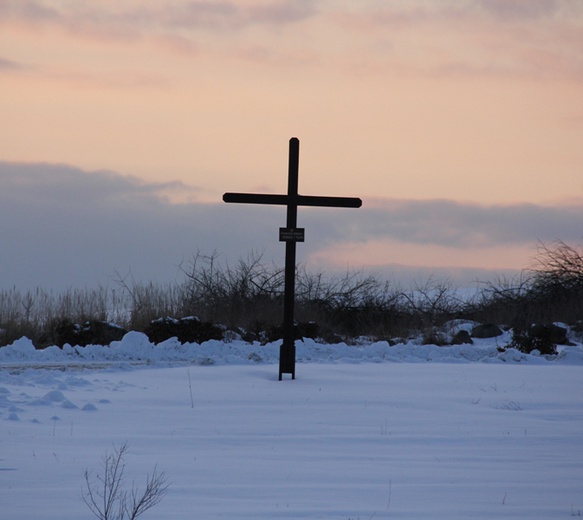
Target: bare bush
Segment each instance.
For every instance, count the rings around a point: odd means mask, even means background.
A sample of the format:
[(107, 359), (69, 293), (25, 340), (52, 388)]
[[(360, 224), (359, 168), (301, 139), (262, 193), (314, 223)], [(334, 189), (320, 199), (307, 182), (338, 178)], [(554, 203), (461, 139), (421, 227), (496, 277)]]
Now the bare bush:
[(379, 279), (377, 276), (356, 271), (348, 271), (344, 274), (325, 278), (323, 274), (312, 275), (302, 266), (298, 273), (297, 282), (298, 318), (317, 320), (324, 335), (339, 334), (345, 339), (366, 335), (387, 338), (397, 334), (396, 323), (402, 316), (403, 295), (399, 288), (392, 286), (388, 281)]
[(300, 266), (297, 273), (296, 294), (299, 301), (314, 302), (320, 302), (331, 308), (338, 309), (347, 309), (362, 306), (373, 306), (382, 305), (386, 298), (388, 282), (384, 283), (371, 274), (367, 275), (357, 271), (347, 271), (343, 276), (334, 276), (324, 280), (323, 272), (313, 276), (307, 272), (304, 266)]
[[(583, 316), (583, 252), (560, 241), (549, 245), (541, 244), (531, 267), (516, 277), (483, 282), (479, 291), (471, 298), (464, 297), (449, 283), (431, 279), (406, 291), (375, 275), (352, 271), (328, 277), (322, 273), (310, 274), (302, 263), (296, 267), (296, 287), (295, 316), (300, 330), (314, 332), (316, 322), (318, 336), (327, 341), (349, 340), (363, 336), (379, 339), (403, 338), (420, 331), (430, 335), (433, 328), (453, 319), (469, 319), (483, 323), (495, 323), (523, 329), (534, 323), (551, 323), (558, 320), (575, 325)], [(270, 341), (281, 337), (284, 293), (284, 269), (272, 264), (264, 264), (261, 254), (253, 253), (231, 265), (214, 252), (210, 255), (196, 253), (190, 263), (180, 266), (185, 279), (179, 283), (163, 285), (137, 283), (130, 274), (116, 276), (117, 290), (72, 290), (57, 294), (38, 289), (21, 293), (16, 290), (0, 291), (0, 346), (26, 335), (39, 347), (47, 346), (55, 337), (56, 327), (63, 323), (82, 329), (93, 322), (109, 321), (126, 330), (147, 331), (154, 319), (178, 319), (195, 316), (204, 322), (223, 325), (250, 340)]]
[(468, 302), (467, 317), (483, 323), (490, 323), (514, 325), (523, 325), (533, 322), (534, 318), (531, 301), (532, 276), (524, 272), (519, 275), (512, 277), (499, 277), (492, 281), (481, 282), (481, 287), (473, 299)]
[(583, 253), (576, 248), (568, 245), (561, 241), (548, 244), (539, 243), (536, 255), (532, 261), (531, 266), (516, 277), (509, 279), (504, 278), (484, 283), (477, 299), (472, 302), (470, 313), (473, 319), (501, 324), (504, 323), (521, 330), (528, 328), (534, 323), (549, 324), (555, 321), (563, 321), (567, 323), (576, 323), (583, 315)]
[(425, 329), (441, 325), (447, 321), (463, 316), (466, 303), (464, 299), (460, 297), (455, 287), (449, 282), (440, 282), (431, 277), (422, 285), (417, 283), (412, 290), (403, 294), (406, 303), (405, 307), (409, 315), (412, 319), (412, 325), (418, 329)]
[(548, 245), (539, 242), (538, 253), (534, 260), (534, 264), (530, 269), (534, 274), (534, 288), (539, 291), (544, 293), (551, 294), (555, 291), (559, 291), (562, 293), (578, 293), (583, 291), (583, 253), (574, 247), (568, 245), (561, 241), (558, 241)]
[(118, 448), (114, 448), (113, 453), (106, 453), (102, 460), (102, 474), (98, 473), (94, 479), (88, 469), (84, 473), (85, 489), (82, 496), (85, 503), (94, 515), (100, 520), (134, 520), (142, 514), (156, 505), (164, 498), (168, 488), (166, 476), (163, 472), (159, 474), (155, 466), (152, 474), (147, 476), (145, 488), (141, 491), (133, 485), (129, 491), (124, 488), (125, 455), (128, 449), (126, 442)]
[[(261, 332), (269, 331), (264, 339), (274, 339), (273, 334), (278, 334), (283, 312), (284, 281), (284, 269), (273, 264), (267, 265), (262, 262), (262, 255), (254, 253), (238, 261), (235, 267), (221, 263), (219, 254), (205, 255), (197, 253), (189, 265), (183, 268), (186, 278), (184, 294), (185, 298), (183, 311), (196, 315), (205, 320), (222, 323), (232, 328), (241, 327), (259, 337)], [(326, 278), (323, 273), (311, 274), (301, 264), (296, 267), (295, 315), (298, 322), (317, 322), (321, 334), (330, 338), (333, 333), (352, 336), (364, 334), (371, 328), (388, 333), (389, 323), (396, 317), (394, 311), (401, 297), (400, 292), (376, 277), (358, 272), (348, 272), (343, 275)]]
[(193, 314), (204, 320), (223, 323), (231, 327), (240, 326), (247, 327), (254, 321), (271, 324), (280, 320), (283, 299), (284, 279), (283, 269), (273, 265), (267, 266), (262, 263), (262, 255), (253, 252), (245, 259), (240, 259), (234, 268), (227, 263), (221, 264), (219, 256), (216, 252), (210, 255), (196, 254), (188, 266), (181, 267), (186, 277), (182, 307), (183, 314)]
[(537, 255), (534, 260), (533, 265), (529, 270), (532, 274), (532, 296), (540, 308), (547, 316), (546, 321), (562, 320), (569, 322), (581, 319), (583, 311), (583, 252), (575, 247), (568, 245), (561, 241), (557, 241), (547, 245), (539, 243)]

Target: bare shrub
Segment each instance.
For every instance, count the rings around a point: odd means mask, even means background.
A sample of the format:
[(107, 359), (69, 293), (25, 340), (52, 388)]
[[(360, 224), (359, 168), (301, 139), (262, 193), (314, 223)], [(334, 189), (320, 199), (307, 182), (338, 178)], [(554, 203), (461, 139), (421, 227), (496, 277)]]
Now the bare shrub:
[[(256, 338), (272, 339), (279, 334), (283, 311), (284, 281), (284, 269), (275, 265), (262, 263), (262, 255), (254, 253), (238, 261), (234, 267), (226, 263), (221, 263), (219, 254), (204, 255), (198, 252), (189, 264), (182, 268), (186, 278), (184, 288), (183, 315), (191, 314), (212, 322), (219, 322), (231, 328), (241, 327)], [(395, 328), (394, 323), (401, 298), (401, 292), (376, 277), (358, 272), (348, 272), (343, 275), (326, 278), (323, 273), (312, 274), (307, 271), (303, 264), (296, 266), (295, 317), (300, 324), (318, 323), (319, 333), (325, 337), (331, 337), (335, 334), (352, 336), (370, 333), (371, 329), (386, 335)]]
[(583, 253), (574, 247), (568, 245), (561, 241), (557, 241), (547, 245), (539, 242), (538, 253), (534, 260), (534, 264), (530, 270), (535, 274), (534, 284), (534, 288), (542, 292), (549, 293), (556, 291), (563, 293), (578, 293), (583, 290)]
[(129, 491), (124, 488), (125, 482), (124, 476), (125, 466), (124, 457), (128, 449), (126, 442), (118, 448), (114, 448), (113, 453), (106, 453), (102, 460), (102, 474), (97, 473), (93, 479), (90, 470), (85, 470), (84, 475), (85, 489), (82, 496), (85, 503), (94, 515), (100, 520), (134, 520), (142, 514), (156, 505), (164, 498), (168, 488), (166, 476), (163, 472), (159, 473), (155, 467), (152, 474), (147, 476), (145, 488), (141, 491), (133, 485)]
[(417, 282), (413, 289), (403, 294), (406, 303), (405, 308), (410, 318), (410, 322), (411, 328), (418, 330), (427, 330), (441, 325), (450, 320), (464, 317), (467, 302), (460, 296), (457, 290), (449, 281), (441, 282), (431, 277), (422, 285)]
[(541, 316), (539, 320), (549, 322), (560, 320), (567, 322), (573, 322), (581, 318), (583, 311), (583, 252), (575, 247), (568, 245), (561, 241), (557, 241), (547, 245), (539, 243), (537, 254), (529, 271), (532, 273), (532, 296), (538, 305)]
[[(568, 323), (576, 323), (583, 315), (583, 253), (576, 248), (568, 245), (560, 240), (547, 245), (539, 242), (536, 256), (532, 260), (531, 266), (518, 276), (511, 278), (500, 278), (492, 282), (484, 282), (478, 297), (471, 303), (469, 315), (478, 321), (510, 325), (518, 330), (525, 330), (534, 323), (549, 324), (559, 320)], [(520, 334), (521, 341), (528, 339), (528, 335)]]
[(397, 323), (403, 315), (402, 309), (403, 299), (400, 289), (372, 274), (366, 274), (359, 271), (348, 271), (342, 275), (325, 278), (322, 272), (315, 275), (308, 273), (302, 265), (297, 280), (298, 319), (317, 321), (324, 335), (339, 334), (347, 338), (365, 335), (387, 338), (403, 332)]
[(215, 252), (210, 255), (204, 255), (199, 252), (193, 258), (189, 264), (181, 268), (187, 279), (183, 285), (183, 299), (181, 303), (182, 315), (194, 315), (206, 321), (223, 324), (234, 330), (241, 328), (245, 331), (253, 331), (255, 336), (260, 332), (274, 326), (281, 321), (283, 309), (284, 276), (283, 269), (273, 265), (264, 265), (261, 254), (251, 253), (245, 258), (240, 258), (233, 268), (228, 262), (222, 263), (219, 254)]
[(473, 299), (468, 302), (467, 316), (476, 321), (483, 323), (507, 324), (513, 326), (521, 326), (530, 323), (534, 320), (534, 311), (532, 307), (531, 296), (532, 278), (528, 273), (524, 272), (519, 275), (512, 277), (498, 277), (493, 281), (481, 282), (481, 287)]
[[(363, 336), (380, 339), (409, 337), (419, 331), (430, 331), (448, 321), (459, 318), (523, 329), (534, 323), (547, 324), (557, 321), (575, 324), (583, 318), (583, 252), (562, 242), (541, 245), (531, 267), (515, 277), (482, 282), (480, 290), (470, 299), (464, 298), (452, 284), (431, 278), (406, 292), (376, 275), (352, 271), (327, 277), (322, 273), (309, 273), (302, 263), (296, 267), (295, 317), (299, 325), (308, 324), (312, 335), (316, 321), (318, 336), (327, 341), (349, 340)], [(101, 321), (112, 322), (126, 330), (147, 331), (153, 320), (164, 319), (174, 320), (194, 316), (205, 322), (223, 325), (250, 340), (268, 341), (280, 337), (284, 295), (284, 268), (264, 263), (261, 254), (253, 253), (231, 265), (214, 252), (208, 256), (197, 252), (189, 263), (179, 266), (185, 278), (179, 283), (162, 285), (136, 282), (130, 273), (116, 276), (117, 289), (77, 290), (55, 293), (38, 289), (22, 292), (16, 290), (0, 291), (0, 347), (26, 335), (39, 347), (46, 346), (54, 337), (55, 324), (69, 323), (76, 327)]]

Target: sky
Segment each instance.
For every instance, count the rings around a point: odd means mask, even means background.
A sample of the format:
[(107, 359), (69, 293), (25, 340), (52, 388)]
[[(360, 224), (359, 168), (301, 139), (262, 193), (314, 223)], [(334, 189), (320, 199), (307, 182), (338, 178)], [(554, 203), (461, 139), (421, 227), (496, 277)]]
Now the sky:
[(575, 245), (583, 241), (583, 4), (578, 0), (387, 0), (335, 1), (247, 0), (235, 1), (119, 0), (76, 2), (65, 0), (0, 0), (0, 288), (61, 287), (105, 285), (121, 272), (143, 281), (173, 281), (194, 254), (218, 252), (229, 263), (258, 252), (269, 262), (283, 263), (283, 245), (277, 241), (278, 228), (285, 225), (284, 209), (224, 204), (220, 198), (226, 191), (283, 193), (286, 189), (288, 142), (292, 135), (300, 139), (300, 194), (361, 197), (362, 209), (299, 209), (298, 225), (306, 228), (306, 243), (298, 245), (298, 260), (317, 272), (362, 268), (391, 276), (398, 272), (480, 277), (520, 270), (531, 264), (538, 244), (561, 240)]

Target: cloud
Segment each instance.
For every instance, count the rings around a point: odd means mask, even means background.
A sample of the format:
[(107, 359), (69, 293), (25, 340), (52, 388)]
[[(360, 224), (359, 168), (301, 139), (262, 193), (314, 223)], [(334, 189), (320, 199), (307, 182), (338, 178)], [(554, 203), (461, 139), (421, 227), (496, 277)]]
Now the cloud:
[(294, 23), (308, 19), (318, 13), (316, 6), (316, 2), (313, 0), (298, 2), (295, 0), (287, 0), (278, 2), (261, 5), (250, 8), (249, 13), (249, 19), (257, 23), (284, 24)]
[(580, 80), (583, 76), (583, 70), (578, 43), (583, 37), (583, 4), (577, 0), (478, 0), (467, 2), (452, 1), (428, 2), (413, 0), (406, 3), (369, 4), (351, 12), (347, 10), (335, 10), (333, 18), (335, 23), (346, 32), (368, 39), (371, 52), (365, 63), (373, 70), (384, 67), (389, 70), (440, 77), (446, 76), (542, 79), (556, 80), (559, 76)]
[(311, 17), (317, 12), (315, 0), (299, 2), (292, 0), (277, 0), (248, 5), (244, 3), (231, 1), (185, 1), (176, 0), (160, 2), (150, 2), (147, 8), (140, 4), (137, 8), (133, 2), (116, 2), (113, 8), (105, 4), (89, 4), (44, 2), (37, 0), (13, 1), (7, 0), (0, 5), (0, 21), (13, 19), (34, 25), (42, 25), (51, 24), (72, 30), (78, 27), (97, 29), (109, 33), (123, 29), (129, 34), (138, 33), (142, 30), (156, 28), (170, 30), (178, 28), (198, 28), (215, 30), (238, 29), (253, 25), (281, 26), (298, 22)]
[(561, 0), (514, 0), (510, 1), (504, 0), (478, 0), (479, 7), (489, 14), (502, 21), (529, 20), (550, 17), (561, 12), (561, 7), (567, 5), (572, 2)]
[(357, 216), (337, 214), (333, 216), (322, 211), (307, 219), (313, 219), (312, 225), (319, 226), (321, 233), (331, 241), (343, 240), (358, 242), (387, 239), (410, 244), (432, 245), (454, 249), (483, 248), (508, 245), (532, 244), (539, 240), (544, 241), (563, 240), (567, 242), (580, 241), (583, 235), (579, 224), (583, 218), (583, 202), (552, 206), (529, 204), (490, 205), (486, 206), (449, 200), (401, 200), (387, 199), (365, 201)]
[(0, 162), (0, 219), (4, 224), (0, 239), (0, 289), (14, 286), (27, 288), (39, 286), (47, 288), (79, 287), (110, 284), (116, 272), (126, 273), (130, 270), (138, 280), (168, 282), (180, 275), (179, 264), (189, 261), (198, 250), (208, 253), (216, 250), (232, 258), (261, 248), (267, 237), (275, 235), (278, 228), (273, 229), (274, 209), (256, 212), (251, 220), (244, 208), (235, 213), (229, 212), (225, 205), (177, 204), (170, 202), (178, 191), (196, 194), (197, 190), (179, 183), (152, 184), (108, 171), (88, 172), (66, 165), (13, 163)]
[(32, 23), (43, 23), (49, 21), (53, 21), (59, 19), (59, 13), (55, 8), (45, 6), (46, 2), (42, 2), (31, 0), (4, 0), (0, 5), (0, 20), (3, 21), (10, 19), (26, 20)]
[(16, 71), (25, 68), (21, 63), (8, 59), (4, 58), (0, 55), (0, 72), (5, 71)]
[(497, 21), (508, 22), (524, 21), (529, 22), (545, 18), (561, 17), (567, 18), (582, 11), (580, 2), (576, 0), (478, 0), (463, 2), (456, 0), (443, 0), (439, 2), (427, 2), (423, 0), (411, 0), (407, 2), (394, 3), (390, 6), (378, 7), (375, 3), (370, 10), (364, 5), (360, 13), (374, 13), (377, 23), (389, 24), (396, 28), (424, 23), (448, 21), (454, 21), (469, 22), (485, 15)]
[(483, 205), (457, 202), (452, 200), (398, 200), (394, 199), (370, 200), (364, 199), (362, 208), (356, 211), (352, 210), (302, 208), (298, 218), (299, 226), (306, 226), (306, 235), (314, 238), (318, 244), (317, 249), (325, 249), (341, 242), (350, 242), (354, 244), (383, 241), (387, 242), (449, 249), (453, 253), (475, 249), (530, 247), (539, 241), (546, 242), (562, 240), (568, 243), (580, 243), (583, 239), (580, 223), (583, 219), (583, 205), (580, 201), (551, 206), (533, 204)]
[(157, 20), (163, 25), (170, 27), (215, 29), (226, 30), (240, 29), (254, 25), (271, 25), (280, 26), (305, 20), (315, 14), (314, 2), (298, 2), (286, 0), (288, 1), (268, 2), (263, 4), (247, 6), (234, 2), (211, 2), (205, 1), (174, 3), (169, 4), (158, 10), (153, 10), (149, 12), (146, 18), (150, 20)]
[(136, 200), (143, 201), (149, 205), (165, 203), (165, 194), (174, 191), (185, 191), (196, 192), (196, 189), (178, 182), (164, 183), (145, 183), (136, 177), (126, 176), (107, 170), (88, 172), (67, 165), (35, 163), (20, 163), (0, 162), (0, 185), (6, 194), (5, 197), (18, 203), (41, 205), (60, 205), (75, 209), (96, 207), (100, 209), (109, 205), (131, 204)]
[[(37, 286), (55, 288), (111, 285), (116, 272), (123, 274), (131, 270), (137, 280), (166, 283), (182, 277), (179, 264), (189, 262), (198, 251), (207, 254), (217, 251), (227, 260), (233, 262), (253, 252), (263, 254), (266, 262), (283, 263), (284, 245), (278, 241), (278, 228), (285, 225), (285, 210), (280, 207), (226, 204), (174, 203), (176, 193), (190, 193), (193, 199), (199, 191), (181, 183), (150, 183), (109, 171), (86, 172), (73, 166), (0, 162), (0, 218), (3, 230), (0, 234), (0, 288)], [(445, 200), (365, 200), (361, 209), (299, 208), (298, 225), (306, 228), (306, 242), (297, 248), (300, 262), (344, 244), (353, 244), (357, 249), (370, 243), (387, 244), (387, 248), (416, 246), (445, 248), (453, 257), (463, 251), (523, 246), (530, 248), (539, 240), (546, 242), (558, 239), (575, 244), (580, 243), (583, 204), (544, 206), (528, 204), (482, 206)]]
[[(20, 1), (2, 0), (0, 4), (0, 25), (26, 26), (35, 31), (48, 29), (57, 31), (71, 39), (92, 44), (105, 44), (103, 56), (108, 58), (107, 49), (109, 45), (123, 46), (134, 52), (144, 45), (161, 50), (166, 53), (195, 57), (210, 53), (221, 59), (267, 62), (272, 64), (282, 51), (291, 59), (298, 53), (298, 46), (295, 42), (287, 51), (277, 48), (282, 41), (280, 32), (288, 26), (293, 26), (318, 15), (317, 1), (271, 0), (256, 2), (171, 0), (167, 1), (137, 2), (122, 0), (113, 3), (101, 2), (62, 3), (51, 0), (28, 0)], [(76, 64), (76, 70), (69, 70), (70, 66), (53, 66), (60, 56), (47, 55), (39, 72), (53, 79), (73, 81), (78, 84), (112, 85), (134, 87), (138, 85), (166, 86), (163, 72), (158, 69), (145, 71), (127, 69), (127, 63), (113, 70), (109, 74), (86, 72), (87, 63)], [(277, 31), (278, 46), (269, 41), (269, 34)], [(260, 36), (246, 29), (261, 29)], [(305, 53), (299, 51), (305, 62)]]
[[(270, 64), (291, 63), (297, 55), (299, 64), (316, 63), (339, 68), (352, 76), (354, 71), (404, 75), (408, 74), (436, 76), (548, 78), (554, 80), (560, 76), (581, 79), (583, 72), (578, 43), (581, 39), (583, 9), (579, 0), (476, 0), (469, 2), (412, 0), (408, 2), (362, 2), (357, 5), (289, 0), (237, 1), (181, 0), (138, 2), (123, 0), (116, 2), (57, 2), (53, 0), (4, 0), (0, 5), (0, 23), (14, 21), (37, 28), (58, 28), (72, 38), (120, 44), (149, 44), (166, 51), (196, 56), (207, 52), (234, 60), (241, 59)], [(298, 31), (283, 31), (313, 20)]]

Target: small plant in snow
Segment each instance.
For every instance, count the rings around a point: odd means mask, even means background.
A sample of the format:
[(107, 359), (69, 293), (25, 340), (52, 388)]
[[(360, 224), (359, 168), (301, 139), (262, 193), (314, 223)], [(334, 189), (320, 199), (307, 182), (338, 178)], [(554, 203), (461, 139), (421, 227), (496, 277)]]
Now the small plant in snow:
[(124, 490), (124, 472), (125, 468), (124, 457), (127, 450), (127, 444), (123, 443), (119, 448), (114, 448), (114, 452), (105, 454), (102, 460), (103, 475), (98, 473), (93, 479), (90, 470), (84, 470), (85, 488), (83, 494), (83, 500), (95, 516), (100, 520), (134, 520), (142, 514), (159, 503), (165, 495), (168, 489), (165, 473), (159, 473), (155, 467), (152, 474), (147, 476), (145, 488), (141, 491), (133, 485), (130, 491)]

